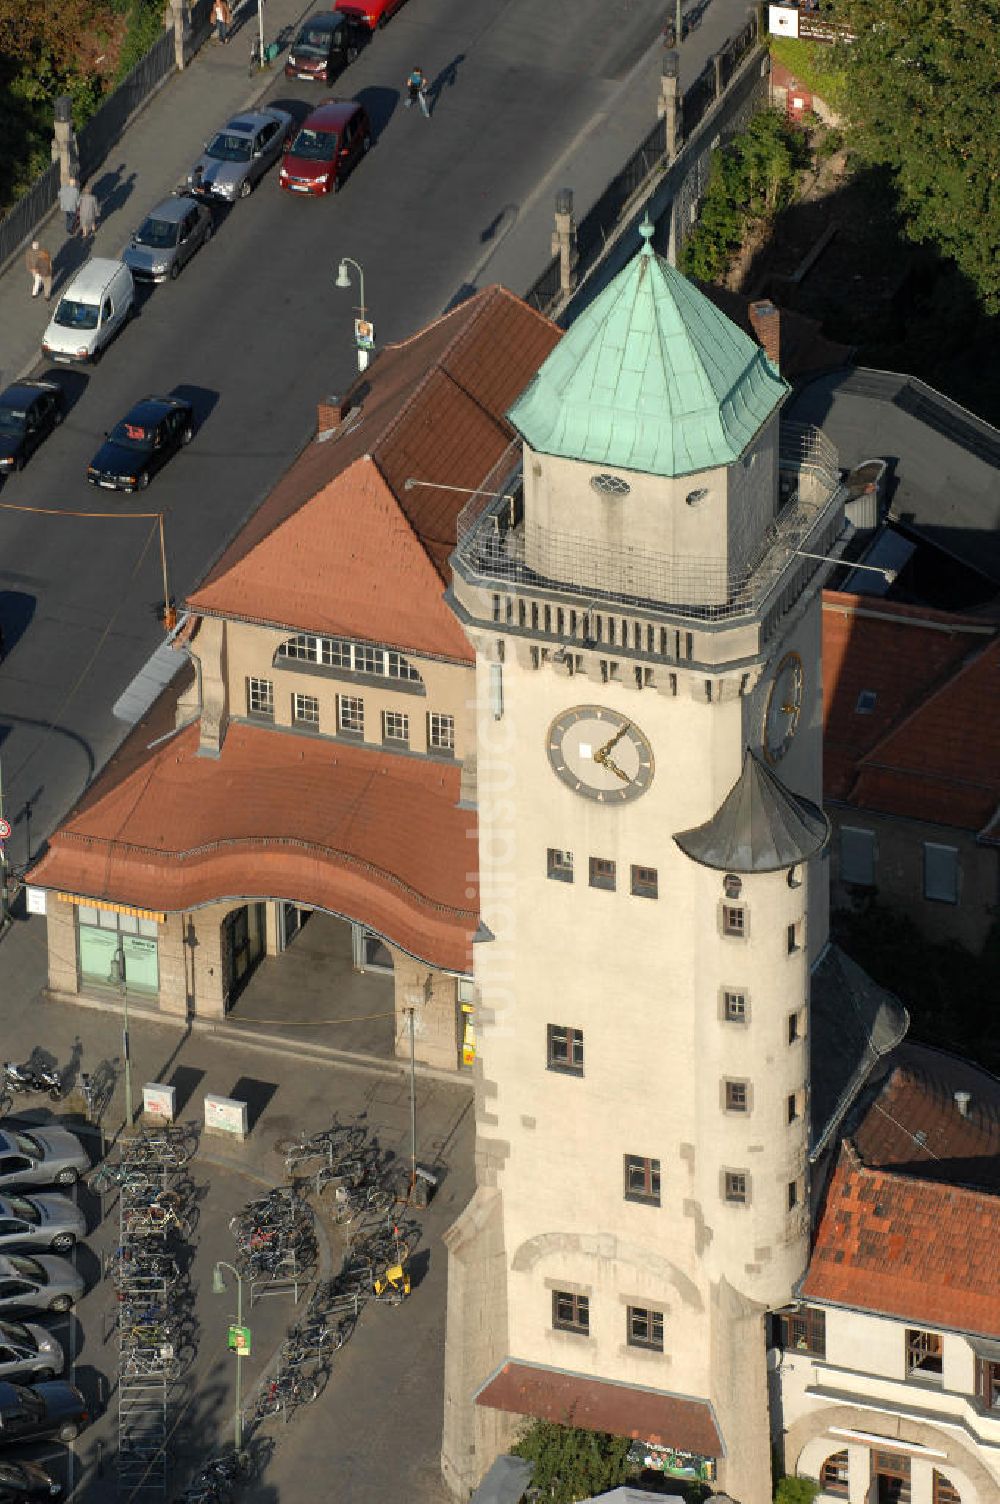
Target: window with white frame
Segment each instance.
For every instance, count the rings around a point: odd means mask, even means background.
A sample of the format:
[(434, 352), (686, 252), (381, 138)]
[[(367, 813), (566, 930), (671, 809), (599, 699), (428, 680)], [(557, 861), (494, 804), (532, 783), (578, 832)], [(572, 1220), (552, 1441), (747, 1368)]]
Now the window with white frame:
[(923, 847), (923, 890), (925, 899), (937, 902), (957, 904), (959, 895), (959, 853), (956, 847), (927, 842)]
[(394, 711), (383, 711), (383, 741), (401, 745), (408, 745), (409, 739), (409, 716), (405, 713)]
[(309, 695), (294, 693), (292, 697), (292, 714), (293, 722), (296, 726), (306, 729), (319, 730), (319, 703), (318, 698)]
[(841, 882), (858, 886), (870, 887), (875, 885), (876, 842), (874, 832), (866, 829), (846, 826), (840, 829), (839, 854), (839, 874)]
[(405, 657), (397, 651), (370, 644), (303, 634), (299, 634), (284, 641), (277, 650), (277, 657), (295, 661), (315, 663), (324, 667), (356, 673), (420, 683), (421, 675)]
[(748, 1014), (746, 993), (741, 991), (725, 989), (723, 993), (723, 1011), (725, 1022), (746, 1023)]
[(434, 750), (453, 753), (455, 746), (455, 724), (453, 716), (435, 713), (429, 713), (428, 718), (428, 746)]
[(364, 701), (360, 697), (348, 695), (337, 695), (338, 729), (343, 733), (356, 736), (363, 736), (364, 730)]
[(273, 719), (274, 709), (273, 682), (268, 680), (250, 675), (247, 680), (247, 706), (249, 715)]
[(573, 856), (572, 852), (554, 848), (547, 848), (547, 875), (549, 879), (568, 883), (572, 883), (574, 879)]

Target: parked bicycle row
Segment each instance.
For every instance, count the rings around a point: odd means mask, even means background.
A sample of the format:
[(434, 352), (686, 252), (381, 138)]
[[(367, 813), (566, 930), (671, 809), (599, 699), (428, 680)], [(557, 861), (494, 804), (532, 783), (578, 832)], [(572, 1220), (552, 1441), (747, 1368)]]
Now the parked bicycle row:
[(313, 1211), (296, 1187), (280, 1186), (261, 1197), (251, 1199), (230, 1222), (229, 1228), (237, 1244), (235, 1265), (241, 1276), (257, 1281), (305, 1280), (307, 1272), (315, 1266), (317, 1251)]
[(286, 1173), (294, 1177), (303, 1172), (307, 1174), (316, 1195), (333, 1190), (333, 1219), (341, 1225), (359, 1224), (388, 1212), (398, 1199), (398, 1186), (395, 1182), (396, 1167), (393, 1158), (381, 1148), (377, 1138), (364, 1123), (340, 1123), (335, 1120), (331, 1127), (316, 1134), (279, 1139), (274, 1148), (284, 1156)]

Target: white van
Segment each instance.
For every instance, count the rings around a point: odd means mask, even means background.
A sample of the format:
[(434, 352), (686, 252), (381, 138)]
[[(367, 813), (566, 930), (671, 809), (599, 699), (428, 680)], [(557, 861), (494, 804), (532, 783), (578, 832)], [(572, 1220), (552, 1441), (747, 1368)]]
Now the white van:
[(131, 270), (120, 260), (93, 258), (81, 267), (63, 292), (42, 340), (42, 351), (57, 362), (96, 362), (131, 314), (136, 296)]

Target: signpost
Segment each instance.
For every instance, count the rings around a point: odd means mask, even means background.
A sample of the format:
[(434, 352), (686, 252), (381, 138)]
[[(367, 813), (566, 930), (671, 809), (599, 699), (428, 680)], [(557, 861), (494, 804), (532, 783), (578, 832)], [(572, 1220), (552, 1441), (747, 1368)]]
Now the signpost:
[(252, 1336), (250, 1328), (243, 1326), (231, 1325), (228, 1330), (228, 1347), (235, 1352), (238, 1357), (250, 1356), (252, 1347)]

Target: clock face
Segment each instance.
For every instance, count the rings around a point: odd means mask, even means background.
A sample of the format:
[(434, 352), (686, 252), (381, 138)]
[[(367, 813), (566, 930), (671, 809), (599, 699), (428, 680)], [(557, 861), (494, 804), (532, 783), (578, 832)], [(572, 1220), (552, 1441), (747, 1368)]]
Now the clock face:
[(557, 776), (576, 793), (601, 803), (618, 803), (637, 798), (650, 787), (654, 770), (652, 749), (645, 735), (624, 715), (600, 706), (587, 705), (570, 708), (555, 719), (548, 731), (546, 745), (550, 763)]
[(771, 686), (764, 715), (763, 750), (769, 763), (777, 764), (786, 753), (796, 732), (801, 714), (804, 690), (804, 669), (798, 653), (789, 652), (780, 661)]

